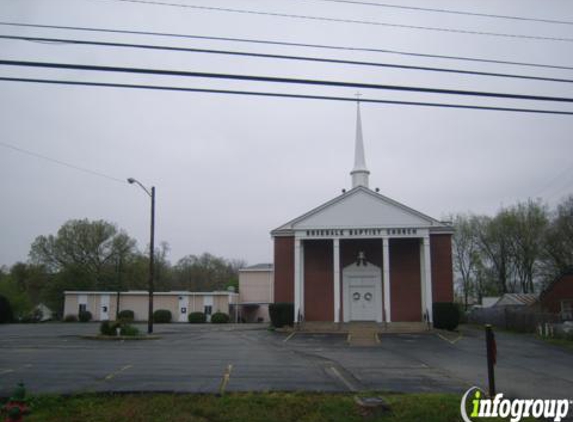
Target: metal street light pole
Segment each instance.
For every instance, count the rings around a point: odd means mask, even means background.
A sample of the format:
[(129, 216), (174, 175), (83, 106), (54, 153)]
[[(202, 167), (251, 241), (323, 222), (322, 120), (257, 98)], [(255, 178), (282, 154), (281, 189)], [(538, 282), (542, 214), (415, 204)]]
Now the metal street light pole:
[(128, 178), (127, 181), (131, 184), (135, 183), (141, 187), (148, 195), (151, 199), (151, 213), (150, 236), (149, 263), (149, 278), (148, 289), (149, 297), (148, 304), (149, 302), (148, 315), (148, 334), (153, 333), (153, 304), (154, 282), (154, 242), (155, 220), (155, 187), (151, 187), (151, 190), (149, 190), (137, 180), (133, 178)]

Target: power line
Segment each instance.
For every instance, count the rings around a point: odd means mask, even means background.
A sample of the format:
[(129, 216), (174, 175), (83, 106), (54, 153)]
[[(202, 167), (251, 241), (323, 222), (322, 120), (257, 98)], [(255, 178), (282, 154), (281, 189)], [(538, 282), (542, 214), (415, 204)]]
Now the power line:
[(245, 52), (224, 50), (206, 49), (143, 44), (125, 43), (81, 40), (77, 39), (0, 35), (0, 39), (17, 40), (46, 43), (51, 45), (56, 44), (72, 44), (109, 47), (143, 49), (164, 51), (198, 53), (228, 55), (235, 56), (290, 60), (316, 62), (334, 64), (340, 64), (389, 68), (450, 73), (477, 76), (499, 77), (552, 82), (556, 82), (573, 83), (573, 79), (546, 77), (477, 71), (405, 65), (375, 62), (359, 61), (313, 57)]
[(389, 8), (406, 10), (419, 11), (470, 16), (503, 19), (521, 21), (568, 25), (573, 25), (573, 21), (567, 21), (548, 19), (534, 18), (518, 16), (493, 14), (485, 13), (462, 11), (449, 9), (437, 8), (430, 8), (410, 6), (399, 5), (383, 3), (351, 0), (305, 0), (308, 1), (318, 1), (336, 3), (340, 3), (358, 5), (372, 6), (384, 8)]
[(126, 181), (103, 173), (86, 168), (82, 167), (59, 160), (28, 150), (0, 141), (0, 146), (19, 152), (25, 154), (67, 167), (76, 170), (93, 175), (124, 184), (126, 183)]
[[(206, 89), (182, 87), (149, 85), (111, 83), (63, 80), (25, 78), (0, 77), (0, 81), (34, 83), (75, 86), (105, 87), (112, 88), (140, 89), (179, 92), (210, 93), (215, 94), (238, 95), (282, 98), (301, 99), (334, 101), (355, 102), (357, 98), (351, 97), (343, 97), (297, 94), (292, 94), (269, 92), (234, 90)], [(433, 107), (455, 109), (466, 109), (488, 111), (496, 111), (526, 113), (564, 115), (573, 116), (573, 111), (548, 110), (538, 109), (529, 109), (502, 107), (479, 106), (458, 104), (402, 101), (392, 100), (366, 99), (360, 98), (361, 103), (415, 106)]]
[(385, 49), (332, 45), (305, 43), (258, 39), (250, 39), (231, 37), (222, 37), (186, 34), (131, 30), (124, 30), (105, 28), (82, 27), (58, 25), (38, 24), (0, 21), (0, 26), (5, 26), (27, 28), (35, 28), (65, 30), (85, 32), (123, 34), (185, 39), (206, 40), (229, 42), (246, 43), (262, 45), (273, 45), (319, 49), (338, 51), (367, 52), (426, 58), (432, 58), (483, 63), (523, 66), (561, 70), (573, 70), (573, 66), (566, 66), (549, 64), (522, 62), (479, 58), (458, 56), (440, 55)]
[(473, 91), (405, 86), (321, 80), (263, 76), (184, 71), (176, 70), (155, 69), (109, 66), (86, 65), (74, 64), (4, 60), (0, 60), (0, 65), (9, 66), (91, 71), (113, 73), (150, 74), (154, 75), (201, 78), (271, 83), (298, 84), (318, 86), (327, 86), (343, 88), (357, 88), (433, 94), (471, 96), (518, 100), (547, 101), (571, 103), (573, 98), (532, 95), (514, 94), (493, 92)]
[(266, 12), (254, 10), (217, 7), (175, 3), (149, 0), (107, 0), (111, 1), (131, 3), (192, 9), (241, 14), (278, 17), (285, 18), (329, 22), (379, 26), (406, 29), (411, 29), (437, 32), (500, 37), (515, 39), (524, 39), (550, 41), (573, 42), (573, 38), (557, 37), (546, 37), (534, 35), (503, 33), (467, 30), (450, 28), (410, 25), (385, 22), (335, 18), (320, 16), (302, 15), (272, 12)]

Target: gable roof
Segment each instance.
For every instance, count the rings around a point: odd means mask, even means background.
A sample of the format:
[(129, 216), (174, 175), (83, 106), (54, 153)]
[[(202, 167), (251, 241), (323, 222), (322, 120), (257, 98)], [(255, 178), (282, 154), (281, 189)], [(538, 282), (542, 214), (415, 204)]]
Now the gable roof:
[(573, 276), (573, 266), (572, 266), (565, 268), (558, 276), (554, 278), (540, 294), (539, 298), (541, 302), (545, 297), (555, 286), (557, 284), (562, 282), (562, 280), (573, 279), (571, 276)]
[(362, 186), (358, 186), (275, 229), (270, 234), (275, 235), (286, 234), (298, 229), (302, 230), (310, 228), (365, 228), (378, 226), (393, 227), (426, 227), (431, 228), (435, 231), (454, 232), (452, 227), (407, 206)]
[(494, 307), (503, 306), (521, 305), (525, 305), (529, 306), (537, 302), (537, 295), (533, 294), (511, 293), (506, 293), (495, 303)]

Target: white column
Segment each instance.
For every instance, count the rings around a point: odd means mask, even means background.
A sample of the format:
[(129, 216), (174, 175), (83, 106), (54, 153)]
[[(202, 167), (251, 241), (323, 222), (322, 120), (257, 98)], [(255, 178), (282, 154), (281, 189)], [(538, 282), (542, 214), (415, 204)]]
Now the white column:
[(301, 264), (300, 260), (301, 252), (301, 240), (295, 237), (294, 254), (294, 321), (295, 323), (299, 322), (299, 313), (301, 304), (300, 302), (301, 294), (300, 296), (301, 286)]
[(300, 264), (300, 312), (303, 318), (305, 314), (305, 283), (304, 270), (305, 266), (304, 259), (304, 242), (302, 239), (300, 242), (300, 256), (299, 260)]
[(424, 247), (423, 238), (420, 238), (419, 241), (420, 268), (421, 297), (421, 305), (422, 319), (425, 314), (427, 309), (426, 292), (426, 282), (425, 275), (426, 271), (425, 268), (425, 251)]
[(391, 322), (391, 318), (390, 283), (390, 275), (389, 242), (389, 238), (385, 237), (383, 239), (383, 274), (384, 300), (385, 322)]
[(334, 322), (336, 323), (340, 322), (340, 291), (341, 287), (340, 278), (340, 243), (338, 237), (333, 240), (333, 264), (334, 286)]
[(430, 244), (430, 240), (429, 236), (425, 236), (423, 240), (424, 251), (424, 255), (425, 277), (424, 276), (425, 284), (426, 303), (428, 314), (428, 321), (433, 324), (433, 308), (432, 286), (431, 263)]

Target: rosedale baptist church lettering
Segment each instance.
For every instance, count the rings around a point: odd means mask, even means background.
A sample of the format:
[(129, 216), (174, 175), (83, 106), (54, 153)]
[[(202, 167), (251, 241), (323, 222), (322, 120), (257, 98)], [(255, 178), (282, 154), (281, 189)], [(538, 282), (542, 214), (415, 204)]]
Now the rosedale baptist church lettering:
[(306, 237), (326, 237), (349, 236), (400, 236), (416, 235), (418, 230), (415, 228), (392, 228), (388, 229), (376, 228), (365, 228), (363, 229), (330, 229), (306, 230)]

